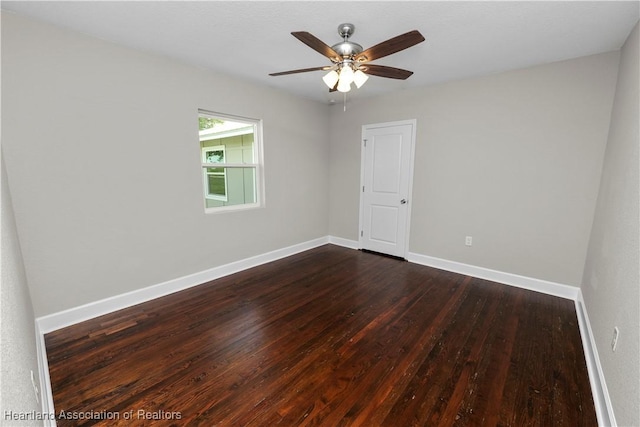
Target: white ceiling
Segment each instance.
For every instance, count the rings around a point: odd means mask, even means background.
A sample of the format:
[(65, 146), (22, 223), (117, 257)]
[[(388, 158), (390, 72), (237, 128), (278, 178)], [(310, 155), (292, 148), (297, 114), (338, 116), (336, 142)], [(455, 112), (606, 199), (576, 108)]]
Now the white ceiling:
[(597, 1), (589, 2), (567, 1), (499, 2), (415, 1), (334, 1), (330, 2), (210, 1), (107, 1), (73, 2), (66, 1), (20, 2), (2, 1), (2, 8), (144, 51), (157, 53), (220, 72), (234, 74), (249, 80), (323, 102), (341, 101), (341, 93), (330, 94), (322, 81), (323, 71), (275, 77), (268, 76), (270, 72), (329, 65), (328, 60), (290, 35), (290, 31), (308, 31), (329, 45), (340, 42), (336, 27), (345, 21), (355, 24), (356, 30), (352, 40), (366, 48), (400, 34), (417, 28), (427, 40), (409, 49), (372, 62), (415, 71), (414, 75), (404, 81), (373, 77), (360, 89), (350, 91), (349, 97), (362, 97), (525, 67), (619, 49), (639, 18), (640, 1)]

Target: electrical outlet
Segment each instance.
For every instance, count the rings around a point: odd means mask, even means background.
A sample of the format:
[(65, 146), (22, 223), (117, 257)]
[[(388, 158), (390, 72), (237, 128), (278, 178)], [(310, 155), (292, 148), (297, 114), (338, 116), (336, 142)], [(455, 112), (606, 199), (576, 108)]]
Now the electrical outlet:
[(613, 336), (611, 343), (611, 347), (613, 352), (617, 351), (616, 350), (618, 340), (619, 336), (619, 331), (618, 327), (614, 327)]
[(468, 246), (472, 246), (472, 236), (466, 236), (465, 241), (465, 245)]
[(37, 403), (41, 403), (39, 401), (39, 390), (35, 377), (33, 370), (31, 370), (30, 373), (31, 377), (31, 381), (34, 391)]

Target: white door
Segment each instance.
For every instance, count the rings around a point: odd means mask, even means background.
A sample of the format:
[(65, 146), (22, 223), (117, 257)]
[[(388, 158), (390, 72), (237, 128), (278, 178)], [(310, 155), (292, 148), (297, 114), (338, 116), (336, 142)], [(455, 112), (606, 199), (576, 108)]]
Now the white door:
[(413, 171), (413, 158), (416, 121), (406, 121), (363, 126), (362, 167), (362, 186), (360, 210), (360, 248), (405, 258), (407, 254), (410, 211), (410, 200)]

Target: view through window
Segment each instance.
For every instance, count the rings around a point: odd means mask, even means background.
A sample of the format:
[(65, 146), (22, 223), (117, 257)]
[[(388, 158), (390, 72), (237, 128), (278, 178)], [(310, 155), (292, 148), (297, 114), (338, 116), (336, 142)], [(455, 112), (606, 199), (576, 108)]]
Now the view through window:
[(260, 189), (261, 175), (260, 152), (260, 122), (256, 120), (229, 116), (199, 111), (199, 136), (202, 166), (205, 209), (209, 212), (259, 206), (261, 198)]

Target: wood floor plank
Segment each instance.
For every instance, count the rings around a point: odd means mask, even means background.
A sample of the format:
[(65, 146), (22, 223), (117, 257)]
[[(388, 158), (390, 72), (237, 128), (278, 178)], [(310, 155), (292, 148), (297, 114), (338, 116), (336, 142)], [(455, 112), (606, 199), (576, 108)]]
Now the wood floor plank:
[(84, 419), (58, 419), (59, 426), (93, 425), (228, 426), (499, 426), (546, 425), (597, 426), (575, 310), (571, 301), (341, 247), (327, 245), (45, 335), (56, 414), (70, 416), (84, 414)]

